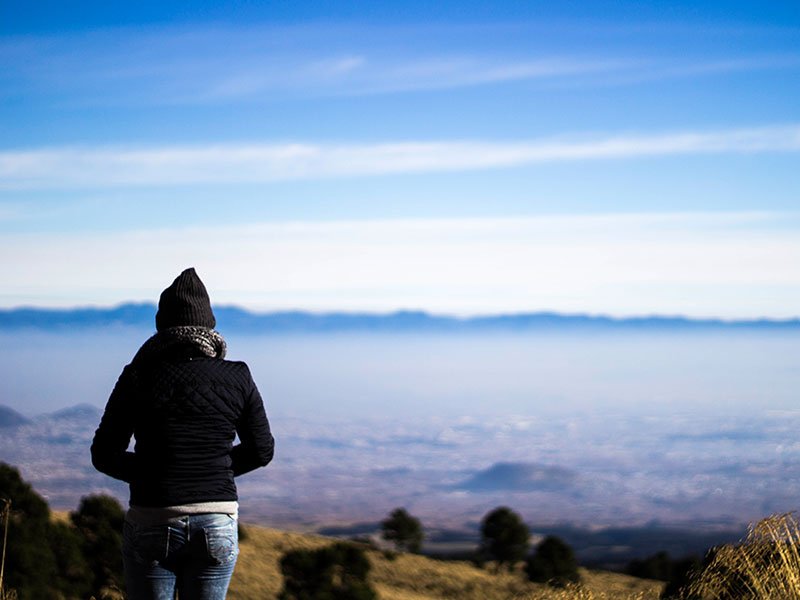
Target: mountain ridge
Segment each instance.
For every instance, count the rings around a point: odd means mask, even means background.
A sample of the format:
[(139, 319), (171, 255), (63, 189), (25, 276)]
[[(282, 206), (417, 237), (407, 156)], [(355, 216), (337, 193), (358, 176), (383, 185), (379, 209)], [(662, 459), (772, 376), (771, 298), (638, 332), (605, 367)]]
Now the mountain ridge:
[[(363, 331), (387, 332), (418, 331), (431, 332), (557, 330), (605, 330), (614, 329), (637, 330), (708, 330), (800, 330), (800, 318), (780, 319), (729, 319), (655, 315), (624, 317), (602, 315), (562, 313), (548, 311), (494, 314), (465, 317), (430, 313), (419, 310), (402, 310), (384, 313), (332, 311), (322, 312), (295, 310), (256, 312), (232, 305), (219, 305), (214, 307), (219, 329), (264, 334), (269, 333)], [(10, 331), (23, 329), (50, 330), (129, 327), (153, 329), (156, 305), (147, 303), (127, 303), (112, 307), (48, 308), (26, 307), (0, 309), (0, 330)]]
[(14, 409), (6, 405), (0, 404), (0, 429), (7, 428), (16, 428), (30, 423), (32, 421)]

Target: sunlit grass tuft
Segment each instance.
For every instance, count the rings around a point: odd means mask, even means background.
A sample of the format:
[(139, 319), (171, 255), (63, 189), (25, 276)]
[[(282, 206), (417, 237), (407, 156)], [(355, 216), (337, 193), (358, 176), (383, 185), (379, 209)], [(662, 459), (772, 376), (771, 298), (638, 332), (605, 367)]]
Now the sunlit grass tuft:
[(715, 550), (713, 557), (700, 573), (696, 575), (684, 597), (706, 600), (800, 600), (800, 523), (793, 513), (770, 516), (752, 526), (746, 538), (740, 544), (723, 546)]

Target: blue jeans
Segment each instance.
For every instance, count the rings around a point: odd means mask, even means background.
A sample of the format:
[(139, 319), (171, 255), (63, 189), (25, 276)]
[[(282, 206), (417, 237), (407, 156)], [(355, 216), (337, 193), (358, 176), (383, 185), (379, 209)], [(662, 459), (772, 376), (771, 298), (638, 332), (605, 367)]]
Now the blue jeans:
[(145, 527), (125, 520), (123, 532), (123, 557), (126, 586), (129, 600), (173, 600), (178, 592), (182, 600), (224, 600), (238, 554), (238, 531), (236, 519), (228, 514), (215, 514), (192, 515), (171, 519), (163, 524)]

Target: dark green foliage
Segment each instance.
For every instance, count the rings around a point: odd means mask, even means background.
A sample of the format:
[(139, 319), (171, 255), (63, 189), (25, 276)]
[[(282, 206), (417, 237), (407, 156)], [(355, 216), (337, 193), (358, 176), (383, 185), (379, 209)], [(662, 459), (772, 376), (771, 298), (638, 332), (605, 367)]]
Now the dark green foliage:
[(637, 559), (630, 562), (626, 569), (627, 573), (636, 577), (659, 580), (667, 582), (661, 596), (664, 599), (686, 597), (684, 591), (690, 582), (693, 574), (698, 571), (701, 566), (700, 560), (694, 556), (676, 560), (671, 558), (667, 552), (662, 551), (644, 559)]
[(22, 479), (18, 470), (4, 463), (0, 463), (0, 498), (11, 500), (11, 512), (8, 527), (4, 582), (4, 587), (17, 590), (20, 599), (48, 597), (56, 592), (51, 580), (56, 575), (56, 564), (54, 555), (48, 544), (42, 542), (48, 539), (50, 511), (45, 501), (34, 492), (31, 486)]
[(15, 515), (29, 521), (39, 523), (48, 521), (50, 517), (50, 511), (47, 504), (33, 489), (30, 485), (22, 479), (18, 470), (14, 467), (5, 463), (0, 463), (0, 497), (12, 500), (12, 509)]
[[(89, 574), (80, 558), (80, 552), (75, 556), (75, 538), (64, 527), (50, 522), (50, 510), (46, 503), (21, 476), (17, 469), (4, 463), (0, 463), (0, 498), (11, 500), (11, 512), (8, 525), (6, 556), (3, 587), (16, 590), (20, 600), (66, 597), (77, 598), (86, 592)], [(69, 573), (62, 573), (60, 567), (68, 563), (72, 564)]]
[(672, 578), (673, 570), (675, 562), (666, 551), (661, 551), (644, 559), (635, 559), (629, 562), (625, 570), (626, 573), (634, 577), (664, 581), (670, 581)]
[(367, 581), (370, 564), (363, 550), (351, 544), (345, 543), (338, 543), (333, 545), (315, 550), (297, 550), (288, 552), (282, 557), (280, 565), (284, 580), (284, 586), (279, 596), (279, 600), (374, 600), (378, 597)]
[(525, 569), (530, 581), (545, 583), (555, 586), (562, 587), (569, 583), (577, 583), (580, 579), (577, 561), (571, 547), (558, 537), (548, 536), (538, 545), (534, 554), (527, 559)]
[(239, 543), (248, 539), (249, 535), (246, 529), (239, 520), (238, 522), (237, 520), (238, 537)]
[(481, 539), (480, 552), (488, 560), (493, 560), (497, 562), (498, 568), (505, 566), (511, 567), (526, 556), (529, 548), (530, 533), (527, 527), (518, 514), (506, 507), (498, 507), (485, 516), (481, 524)]
[(107, 496), (96, 496), (84, 498), (78, 511), (71, 516), (74, 525), (52, 522), (47, 504), (20, 475), (18, 469), (0, 462), (0, 498), (11, 499), (11, 515), (9, 521), (4, 587), (16, 590), (20, 600), (34, 600), (54, 598), (71, 599), (86, 598), (92, 595), (99, 597), (101, 588), (121, 584), (121, 530), (124, 513), (116, 500)]
[(713, 551), (712, 549), (703, 563), (695, 557), (690, 557), (674, 561), (671, 567), (667, 583), (660, 597), (665, 600), (672, 599), (691, 600), (692, 596), (687, 595), (688, 587), (692, 581), (694, 576), (699, 572), (704, 564), (708, 564), (713, 557)]
[(65, 591), (69, 590), (71, 595), (80, 598), (85, 598), (89, 596), (92, 590), (92, 585), (95, 578), (88, 560), (84, 554), (82, 537), (76, 529), (65, 523), (53, 523), (49, 543), (54, 553), (56, 562), (56, 581), (58, 589)]
[(397, 508), (390, 513), (390, 516), (381, 523), (383, 538), (394, 543), (397, 550), (417, 553), (420, 549), (424, 536), (423, 530), (420, 520), (412, 516), (403, 508)]
[(121, 553), (124, 512), (118, 501), (113, 497), (105, 495), (90, 495), (82, 498), (78, 510), (70, 514), (72, 522), (82, 538), (83, 552), (94, 575), (92, 583), (92, 594), (99, 596), (103, 588), (123, 588), (123, 573)]

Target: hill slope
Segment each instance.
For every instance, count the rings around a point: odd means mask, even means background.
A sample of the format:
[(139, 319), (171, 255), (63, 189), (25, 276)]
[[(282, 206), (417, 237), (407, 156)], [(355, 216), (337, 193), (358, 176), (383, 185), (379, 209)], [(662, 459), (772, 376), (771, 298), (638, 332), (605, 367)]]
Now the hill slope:
[[(582, 570), (584, 593), (553, 591), (544, 586), (526, 582), (521, 574), (494, 574), (465, 562), (442, 562), (419, 556), (402, 554), (390, 561), (379, 551), (368, 551), (372, 568), (370, 578), (381, 600), (432, 600), (436, 599), (485, 600), (535, 600), (580, 598), (584, 600), (617, 599), (657, 600), (662, 586), (660, 582), (647, 581), (613, 573)], [(278, 563), (283, 553), (289, 550), (317, 548), (332, 543), (333, 539), (320, 536), (282, 532), (246, 524), (247, 539), (240, 543), (240, 555), (228, 596), (232, 600), (275, 599), (283, 584)]]
[(0, 428), (11, 428), (21, 426), (29, 423), (30, 421), (22, 415), (9, 407), (0, 404)]

